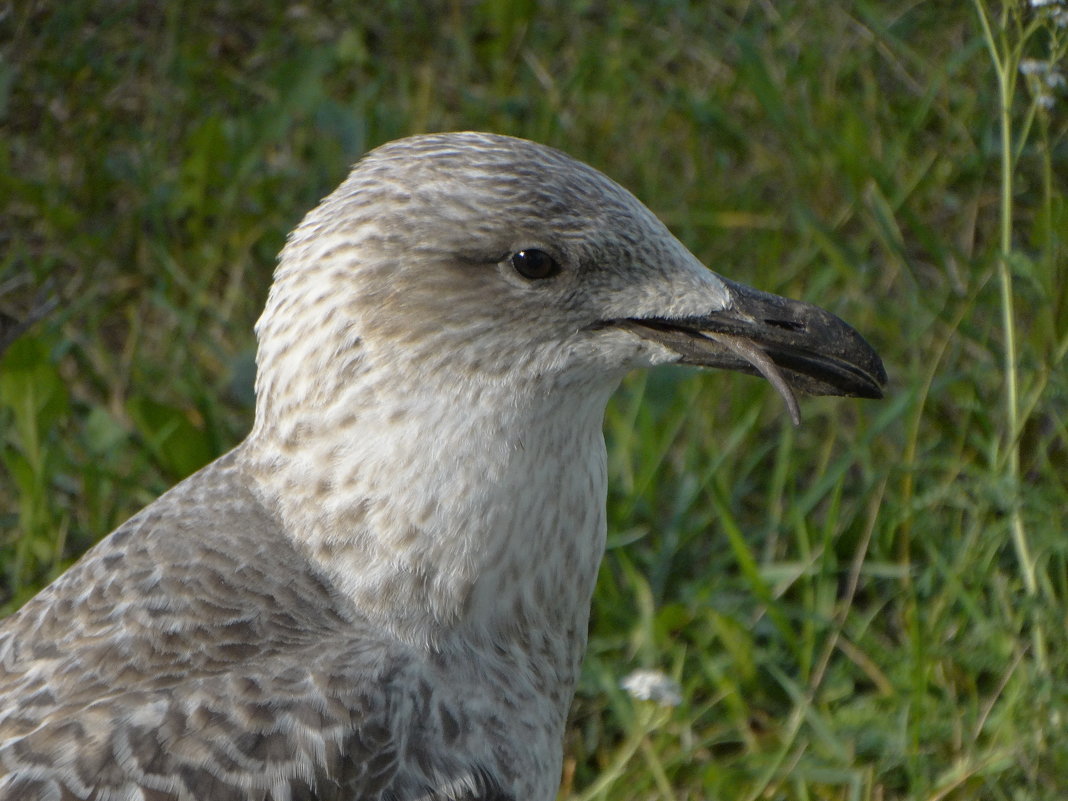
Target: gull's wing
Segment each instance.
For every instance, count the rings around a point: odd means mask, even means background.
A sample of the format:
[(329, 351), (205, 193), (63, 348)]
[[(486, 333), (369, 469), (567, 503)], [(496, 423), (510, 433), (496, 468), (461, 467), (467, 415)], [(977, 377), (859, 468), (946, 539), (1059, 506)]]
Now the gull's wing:
[(467, 765), (446, 782), (454, 791), (437, 788), (438, 766), (419, 751), (434, 734), (412, 724), (419, 705), (418, 667), (403, 648), (377, 635), (311, 568), (248, 489), (232, 457), (225, 457), (178, 486), (113, 533), (64, 576), (0, 625), (0, 799), (108, 799), (247, 801), (315, 799), (503, 799), (485, 772)]

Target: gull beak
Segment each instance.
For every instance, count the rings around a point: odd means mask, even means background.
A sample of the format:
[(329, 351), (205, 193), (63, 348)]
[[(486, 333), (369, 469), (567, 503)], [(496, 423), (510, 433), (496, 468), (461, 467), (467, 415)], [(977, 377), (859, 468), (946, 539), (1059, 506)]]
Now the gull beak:
[(722, 278), (732, 296), (728, 308), (701, 316), (681, 318), (652, 318), (619, 320), (614, 323), (644, 338), (660, 343), (680, 355), (679, 363), (732, 370), (764, 376), (784, 399), (795, 426), (801, 421), (794, 390), (813, 395), (835, 395), (878, 399), (882, 397), (887, 378), (881, 359), (859, 333), (836, 316), (814, 305), (769, 294)]

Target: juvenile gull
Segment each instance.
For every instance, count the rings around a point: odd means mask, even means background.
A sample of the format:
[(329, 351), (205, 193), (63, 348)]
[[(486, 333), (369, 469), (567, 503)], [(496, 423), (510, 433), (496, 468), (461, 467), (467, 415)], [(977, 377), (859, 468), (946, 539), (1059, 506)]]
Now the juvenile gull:
[(584, 651), (591, 594), (604, 547), (606, 464), (601, 425), (606, 401), (626, 371), (668, 362), (759, 372), (772, 381), (797, 416), (793, 391), (879, 398), (886, 377), (878, 357), (853, 329), (817, 307), (754, 291), (705, 269), (637, 199), (605, 176), (558, 151), (519, 139), (475, 132), (405, 138), (370, 152), (288, 238), (259, 324), (256, 423), (244, 443), (181, 483), (120, 527), (0, 627), (0, 799), (287, 801), (291, 799), (551, 801), (559, 784), (564, 724)]

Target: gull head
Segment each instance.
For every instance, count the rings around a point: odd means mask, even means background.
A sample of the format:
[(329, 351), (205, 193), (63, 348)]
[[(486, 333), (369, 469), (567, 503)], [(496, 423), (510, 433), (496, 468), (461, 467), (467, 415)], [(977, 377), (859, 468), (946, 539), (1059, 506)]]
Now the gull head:
[(432, 381), (437, 390), (506, 385), (504, 395), (540, 394), (571, 385), (614, 387), (627, 370), (671, 362), (757, 373), (771, 381), (797, 422), (796, 392), (880, 398), (886, 377), (878, 356), (857, 332), (830, 313), (812, 305), (767, 294), (722, 277), (703, 266), (638, 199), (605, 175), (557, 150), (515, 137), (469, 132), (415, 136), (382, 146), (361, 159), (344, 183), (303, 219), (284, 249), (266, 310), (256, 329), (260, 340), (257, 429), (295, 408), (321, 408), (343, 394), (353, 377), (370, 368), (386, 369), (397, 391), (414, 391)]
[(513, 798), (553, 798), (560, 777), (564, 726), (585, 650), (591, 600), (606, 541), (607, 458), (602, 430), (605, 405), (625, 372), (675, 362), (758, 373), (772, 382), (797, 420), (796, 392), (879, 397), (886, 379), (880, 359), (862, 337), (839, 319), (815, 306), (769, 295), (719, 276), (700, 263), (639, 200), (603, 174), (554, 149), (523, 140), (480, 132), (416, 136), (382, 146), (359, 160), (345, 181), (302, 220), (284, 247), (258, 332), (256, 424), (236, 459), (260, 498), (355, 623), (361, 650), (369, 639), (420, 656), (418, 673), (473, 731), (515, 732), (516, 752), (498, 750), (510, 738), (482, 737), (483, 764), (497, 764), (514, 779)]
[(673, 362), (759, 373), (773, 383), (797, 421), (796, 392), (878, 397), (886, 378), (879, 358), (858, 333), (833, 315), (811, 305), (763, 293), (721, 277), (703, 266), (639, 200), (604, 175), (556, 150), (527, 141), (479, 132), (417, 136), (384, 145), (363, 157), (343, 183), (301, 222), (285, 245), (258, 331), (257, 420), (244, 452), (258, 482), (304, 550), (362, 613), (406, 640), (440, 647), (462, 629), (468, 639), (532, 641), (534, 631), (569, 631), (557, 656), (559, 687), (570, 687), (582, 652), (590, 597), (604, 546), (607, 473), (602, 424), (605, 405), (625, 372)]

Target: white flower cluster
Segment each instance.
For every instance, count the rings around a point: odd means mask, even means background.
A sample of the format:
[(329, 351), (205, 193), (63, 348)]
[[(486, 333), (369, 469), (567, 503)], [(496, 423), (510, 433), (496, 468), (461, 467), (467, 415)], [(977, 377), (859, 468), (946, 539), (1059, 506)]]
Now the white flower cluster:
[(1055, 26), (1060, 27), (1068, 27), (1068, 0), (1030, 0), (1030, 6), (1034, 9), (1046, 14)]
[(640, 700), (652, 700), (661, 706), (672, 707), (677, 706), (682, 702), (681, 689), (677, 682), (657, 670), (636, 670), (622, 680), (620, 686), (633, 697)]
[(1061, 70), (1050, 63), (1034, 59), (1025, 59), (1020, 62), (1019, 70), (1028, 80), (1028, 84), (1039, 106), (1048, 110), (1052, 108), (1055, 102), (1055, 93), (1059, 90), (1063, 90), (1066, 85), (1066, 79), (1064, 74)]

